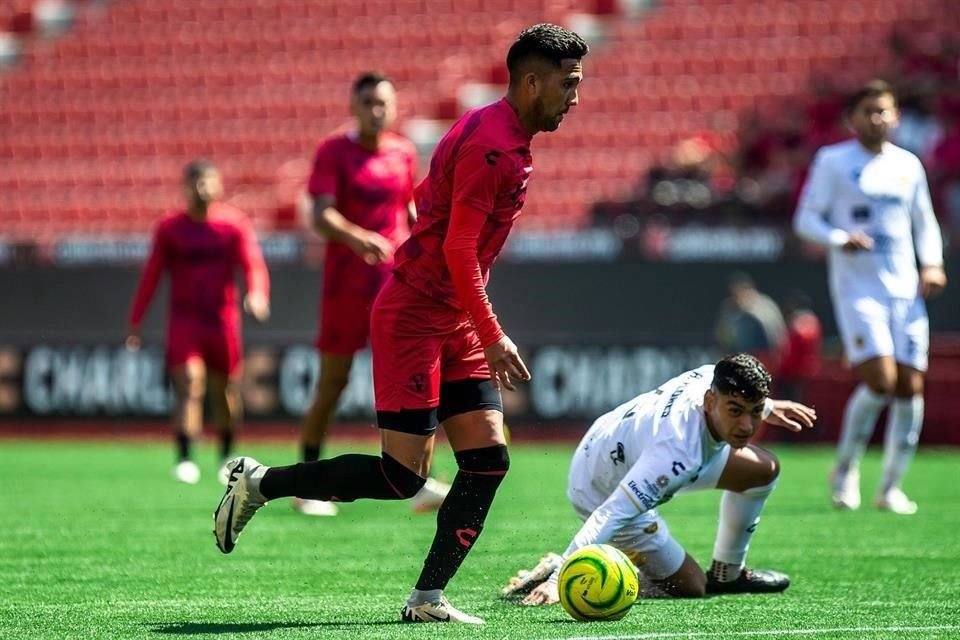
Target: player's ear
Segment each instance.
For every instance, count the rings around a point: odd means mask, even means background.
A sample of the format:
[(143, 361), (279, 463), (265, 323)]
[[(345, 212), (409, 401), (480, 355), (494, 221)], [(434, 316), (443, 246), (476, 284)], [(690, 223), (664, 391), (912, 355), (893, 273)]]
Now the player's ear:
[(704, 410), (708, 413), (714, 410), (717, 400), (716, 393), (712, 387), (706, 390), (704, 397)]
[(540, 91), (541, 80), (536, 72), (530, 69), (523, 77), (523, 85), (529, 97), (534, 98), (538, 96)]

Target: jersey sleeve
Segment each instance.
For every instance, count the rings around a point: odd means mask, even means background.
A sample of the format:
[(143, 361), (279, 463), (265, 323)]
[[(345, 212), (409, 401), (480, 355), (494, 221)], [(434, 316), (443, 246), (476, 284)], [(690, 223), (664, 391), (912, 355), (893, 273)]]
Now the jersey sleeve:
[(326, 140), (319, 146), (315, 155), (313, 167), (308, 183), (308, 193), (313, 197), (324, 195), (331, 195), (336, 197), (339, 180), (339, 168), (335, 146), (332, 140)]
[(930, 194), (925, 172), (918, 160), (918, 178), (916, 191), (910, 209), (915, 244), (918, 262), (922, 266), (943, 266), (943, 243), (941, 231), (933, 210)]
[(248, 293), (258, 293), (269, 299), (270, 289), (269, 273), (264, 260), (261, 248), (252, 224), (246, 216), (240, 215), (237, 225), (239, 233), (239, 261), (244, 274), (246, 289)]
[(466, 204), (481, 211), (488, 213), (493, 211), (497, 195), (510, 174), (510, 158), (499, 150), (468, 142), (459, 152), (455, 161), (452, 194), (452, 202)]
[(480, 210), (467, 203), (455, 201), (452, 206), (447, 234), (443, 246), (444, 256), (458, 300), (469, 316), (483, 348), (495, 343), (505, 335), (496, 318), (486, 292), (478, 257), (478, 247), (479, 237), (488, 216), (487, 210)]
[(829, 210), (835, 195), (834, 180), (831, 169), (826, 160), (824, 151), (820, 150), (814, 158), (810, 173), (802, 191), (793, 223), (795, 232), (802, 238), (824, 246), (840, 247), (849, 240), (849, 234), (845, 231), (835, 227), (826, 220), (825, 215)]
[(140, 326), (155, 292), (163, 271), (168, 265), (167, 244), (165, 226), (161, 223), (156, 228), (151, 243), (150, 253), (136, 291), (128, 322), (132, 326)]

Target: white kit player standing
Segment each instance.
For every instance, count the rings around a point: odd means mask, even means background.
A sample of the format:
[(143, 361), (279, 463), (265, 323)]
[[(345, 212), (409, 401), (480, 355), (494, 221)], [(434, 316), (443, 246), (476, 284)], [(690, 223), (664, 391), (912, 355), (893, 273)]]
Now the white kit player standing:
[(929, 325), (924, 298), (939, 294), (946, 284), (941, 232), (934, 215), (923, 165), (915, 155), (888, 142), (889, 134), (898, 122), (897, 100), (889, 84), (875, 79), (853, 94), (846, 111), (847, 122), (856, 138), (819, 149), (802, 194), (793, 225), (799, 236), (828, 248), (829, 283), (837, 322), (847, 358), (861, 382), (849, 398), (844, 414), (836, 464), (831, 481), (832, 500), (837, 507), (850, 510), (860, 507), (859, 463), (883, 407), (891, 404), (885, 440), (883, 477), (874, 505), (905, 516), (916, 512), (918, 506), (901, 491), (901, 481), (917, 447), (924, 411), (923, 388), (928, 361)]

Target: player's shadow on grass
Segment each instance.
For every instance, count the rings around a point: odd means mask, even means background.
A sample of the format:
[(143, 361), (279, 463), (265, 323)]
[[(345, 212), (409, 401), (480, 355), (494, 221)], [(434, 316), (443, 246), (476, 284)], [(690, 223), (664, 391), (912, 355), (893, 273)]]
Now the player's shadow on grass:
[(230, 623), (212, 623), (190, 622), (166, 623), (147, 623), (153, 633), (168, 635), (209, 635), (263, 632), (291, 628), (341, 627), (399, 624), (400, 620), (385, 620), (359, 622), (353, 621), (299, 622)]

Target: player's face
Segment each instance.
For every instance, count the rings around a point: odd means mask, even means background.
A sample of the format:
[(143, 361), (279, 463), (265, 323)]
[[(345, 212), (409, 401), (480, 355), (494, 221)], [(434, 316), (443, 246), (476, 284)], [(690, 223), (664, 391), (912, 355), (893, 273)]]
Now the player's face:
[(535, 104), (541, 131), (555, 131), (560, 125), (564, 116), (572, 106), (577, 105), (579, 101), (578, 88), (583, 79), (583, 71), (581, 61), (574, 59), (563, 59), (560, 69), (552, 69), (540, 77), (541, 81), (538, 86), (538, 95)]
[(396, 118), (396, 96), (394, 86), (389, 82), (383, 81), (374, 86), (367, 86), (353, 96), (351, 106), (352, 115), (356, 118), (361, 135), (375, 135), (389, 128), (394, 122)]
[(860, 140), (866, 144), (875, 145), (886, 141), (890, 133), (899, 123), (899, 113), (896, 107), (896, 103), (892, 95), (885, 94), (877, 97), (869, 97), (862, 100), (849, 116), (849, 123)]
[(223, 188), (222, 179), (219, 171), (215, 169), (206, 169), (196, 181), (185, 185), (188, 200), (192, 202), (205, 203), (209, 203), (217, 200), (221, 198), (223, 194)]
[(704, 400), (704, 407), (709, 427), (713, 436), (719, 440), (725, 441), (731, 446), (738, 449), (745, 447), (761, 424), (764, 401), (750, 402), (736, 394), (730, 395), (721, 393), (713, 389), (709, 389), (706, 393)]

